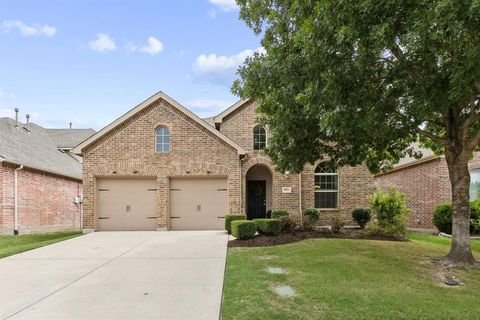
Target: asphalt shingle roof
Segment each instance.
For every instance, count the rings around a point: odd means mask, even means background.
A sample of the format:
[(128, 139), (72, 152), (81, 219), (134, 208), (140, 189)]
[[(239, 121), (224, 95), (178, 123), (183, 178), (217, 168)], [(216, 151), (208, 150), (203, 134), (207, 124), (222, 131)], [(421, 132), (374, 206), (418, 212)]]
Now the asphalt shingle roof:
[(27, 132), (24, 124), (19, 123), (19, 128), (15, 128), (15, 120), (8, 118), (0, 118), (0, 160), (56, 174), (77, 179), (82, 179), (82, 164), (68, 152), (59, 150), (59, 147), (65, 147), (74, 146), (81, 142), (94, 132), (92, 129), (71, 129), (74, 131), (66, 133), (64, 129), (57, 130), (47, 129), (34, 124), (30, 125), (30, 133)]

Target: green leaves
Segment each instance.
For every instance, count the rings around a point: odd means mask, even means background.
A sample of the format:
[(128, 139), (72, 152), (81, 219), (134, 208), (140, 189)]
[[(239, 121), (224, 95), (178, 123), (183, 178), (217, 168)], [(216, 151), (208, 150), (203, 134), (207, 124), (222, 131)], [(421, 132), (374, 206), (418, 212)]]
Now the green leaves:
[[(277, 165), (278, 170), (295, 172), (302, 170), (305, 163), (328, 157), (340, 165), (356, 165), (365, 161), (373, 172), (388, 169), (404, 155), (411, 142), (417, 141), (419, 133), (423, 144), (441, 153), (445, 147), (440, 138), (464, 139), (460, 128), (472, 112), (480, 113), (478, 102), (472, 103), (480, 91), (473, 85), (480, 80), (480, 1), (435, 0), (376, 0), (338, 1), (320, 0), (316, 1), (294, 0), (238, 0), (241, 10), (240, 16), (255, 33), (263, 35), (262, 44), (268, 54), (251, 57), (238, 71), (239, 80), (234, 83), (231, 91), (245, 98), (256, 99), (261, 121), (270, 127), (273, 134), (266, 152)], [(480, 129), (478, 118), (468, 126), (470, 140)], [(454, 120), (445, 118), (450, 107)]]

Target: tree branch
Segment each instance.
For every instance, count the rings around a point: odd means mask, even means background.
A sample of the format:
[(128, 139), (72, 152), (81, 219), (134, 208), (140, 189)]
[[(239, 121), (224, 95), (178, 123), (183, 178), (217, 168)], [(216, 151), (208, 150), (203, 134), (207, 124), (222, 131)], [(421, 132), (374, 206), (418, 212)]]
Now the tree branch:
[(421, 78), (414, 68), (410, 65), (405, 57), (404, 53), (401, 49), (397, 43), (395, 43), (395, 44), (390, 50), (397, 60), (398, 60), (405, 64), (406, 67), (408, 72), (413, 80), (419, 83), (421, 82)]
[(416, 127), (417, 128), (415, 128), (418, 133), (427, 137), (433, 141), (444, 144), (446, 141), (446, 139), (438, 136), (434, 134)]

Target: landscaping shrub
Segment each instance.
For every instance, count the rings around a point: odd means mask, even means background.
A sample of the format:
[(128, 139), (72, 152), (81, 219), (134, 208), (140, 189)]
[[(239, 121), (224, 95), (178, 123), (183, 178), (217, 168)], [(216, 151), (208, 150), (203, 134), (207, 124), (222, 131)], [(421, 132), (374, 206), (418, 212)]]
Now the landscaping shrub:
[(279, 234), (281, 230), (281, 221), (278, 219), (253, 219), (256, 224), (258, 232), (261, 234), (270, 236)]
[(320, 210), (316, 208), (308, 208), (304, 210), (304, 217), (308, 217), (310, 219), (315, 222), (319, 220), (320, 216)]
[(432, 221), (439, 231), (444, 233), (451, 234), (452, 232), (452, 205), (448, 203), (445, 203), (438, 205), (435, 210)]
[(266, 213), (266, 218), (272, 218), (272, 210), (267, 210)]
[(272, 210), (271, 217), (271, 218), (276, 219), (280, 219), (282, 217), (289, 216), (288, 212), (286, 210), (282, 209), (274, 209), (276, 210)]
[(331, 230), (334, 234), (338, 234), (340, 231), (345, 225), (345, 221), (340, 215), (336, 214), (331, 219)]
[(249, 239), (254, 237), (256, 232), (256, 224), (254, 221), (250, 221), (244, 220), (245, 221), (238, 220), (232, 222), (231, 227), (232, 235), (236, 238), (242, 240), (244, 240)]
[(372, 213), (370, 209), (368, 208), (355, 208), (352, 212), (351, 214), (354, 221), (359, 225), (361, 229), (364, 229), (367, 223), (370, 221)]
[(281, 230), (284, 232), (289, 233), (293, 233), (297, 228), (297, 223), (291, 218), (287, 216), (285, 216), (280, 218), (281, 226)]
[(384, 230), (384, 234), (396, 234), (405, 235), (406, 231), (406, 216), (410, 211), (405, 203), (405, 194), (399, 192), (392, 186), (390, 186), (387, 193), (383, 193), (378, 187), (375, 191), (374, 195), (370, 198), (370, 202), (372, 210), (375, 214), (378, 222), (378, 226)]
[[(452, 211), (453, 211), (451, 203), (444, 203), (437, 206), (434, 213), (432, 221), (439, 231), (444, 233), (451, 234), (452, 232)], [(471, 202), (470, 203), (470, 234), (480, 234), (480, 198)]]
[(225, 216), (225, 230), (229, 233), (227, 234), (231, 234), (231, 224), (233, 221), (240, 220), (246, 220), (246, 216), (241, 214), (231, 214)]
[(315, 208), (306, 208), (304, 212), (303, 226), (303, 230), (308, 231), (313, 231), (316, 223), (320, 217), (320, 210), (319, 210)]

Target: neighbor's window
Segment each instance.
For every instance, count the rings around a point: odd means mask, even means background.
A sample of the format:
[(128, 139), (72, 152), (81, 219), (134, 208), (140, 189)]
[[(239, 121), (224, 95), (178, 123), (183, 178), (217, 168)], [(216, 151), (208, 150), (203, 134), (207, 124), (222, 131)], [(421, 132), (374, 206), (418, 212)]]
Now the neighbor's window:
[(266, 147), (266, 132), (265, 128), (259, 125), (254, 127), (253, 135), (254, 137), (253, 144), (254, 150), (260, 150)]
[(315, 208), (325, 209), (328, 208), (337, 208), (338, 200), (338, 173), (332, 165), (328, 162), (322, 162), (316, 167), (315, 172), (315, 184), (314, 188), (315, 196)]
[(170, 140), (169, 133), (169, 129), (165, 127), (159, 127), (156, 131), (156, 152), (162, 153), (166, 153), (169, 152)]
[(472, 201), (478, 199), (480, 199), (480, 169), (476, 170), (474, 170), (470, 172), (471, 179), (470, 184), (470, 200)]

